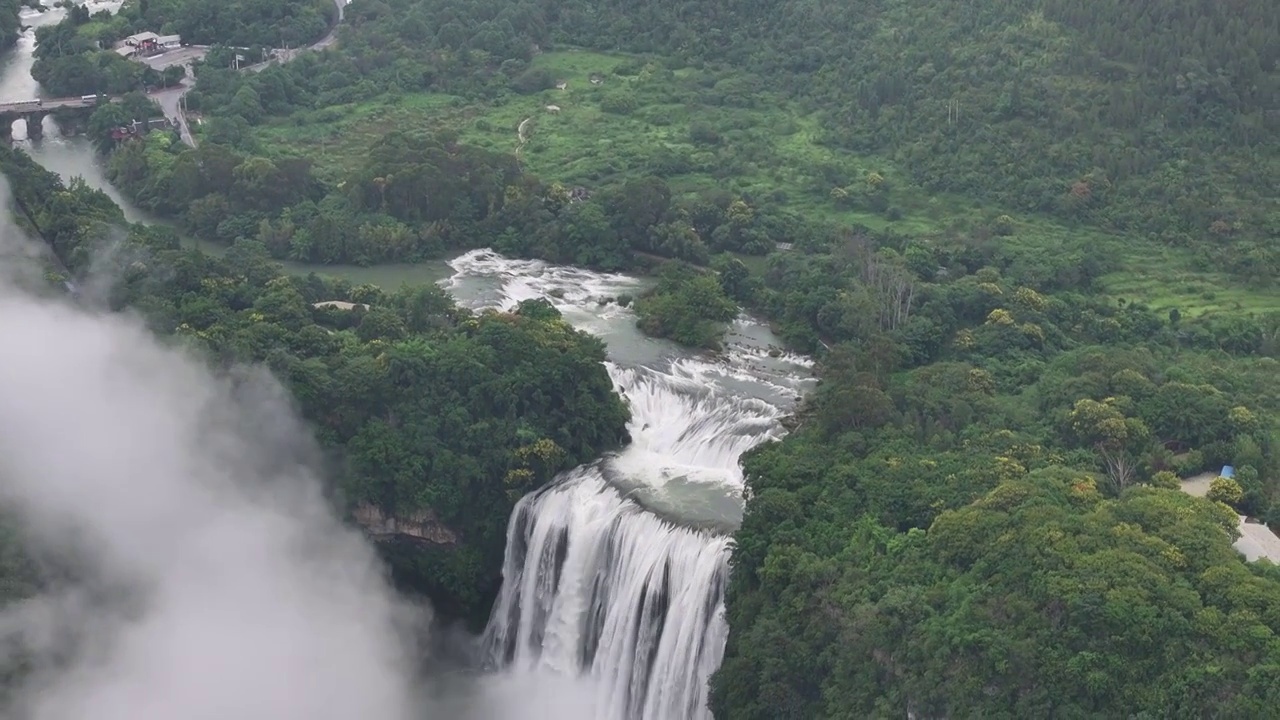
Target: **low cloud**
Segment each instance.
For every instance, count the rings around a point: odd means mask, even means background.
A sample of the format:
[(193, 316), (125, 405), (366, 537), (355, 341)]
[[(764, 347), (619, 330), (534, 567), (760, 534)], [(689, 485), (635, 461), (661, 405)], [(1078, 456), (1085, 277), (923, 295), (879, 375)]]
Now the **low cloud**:
[(336, 519), (321, 490), (320, 453), (282, 388), (267, 372), (250, 366), (215, 374), (198, 358), (152, 335), (136, 316), (95, 311), (47, 289), (38, 260), (42, 253), (4, 216), (0, 218), (0, 516), (20, 531), (27, 549), (59, 572), (45, 581), (45, 593), (0, 609), (0, 674), (19, 663), (24, 669), (15, 686), (0, 694), (0, 717), (25, 720), (598, 720), (592, 682), (534, 670), (492, 675), (421, 673), (420, 639), (430, 612), (395, 595), (369, 542)]
[[(0, 629), (10, 661), (20, 647), (30, 668), (4, 715), (33, 720), (329, 720), (421, 718), (415, 711), (413, 631), (421, 613), (404, 605), (390, 589), (374, 553), (361, 536), (336, 521), (320, 491), (315, 448), (279, 386), (263, 372), (247, 369), (218, 378), (196, 359), (155, 339), (137, 320), (120, 314), (96, 314), (66, 302), (35, 298), (5, 274), (0, 280), (0, 501), (39, 554), (75, 564), (74, 581), (57, 583), (49, 594), (12, 606), (0, 615)], [(2, 230), (6, 271), (28, 256), (10, 225)]]

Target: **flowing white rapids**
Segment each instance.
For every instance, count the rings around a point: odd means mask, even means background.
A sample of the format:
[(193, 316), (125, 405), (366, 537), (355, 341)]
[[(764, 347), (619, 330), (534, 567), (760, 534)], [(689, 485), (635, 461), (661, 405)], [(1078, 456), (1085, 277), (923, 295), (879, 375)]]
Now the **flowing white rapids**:
[(632, 408), (631, 445), (618, 454), (563, 474), (555, 483), (520, 500), (509, 523), (503, 587), (483, 638), (492, 664), (516, 674), (550, 672), (592, 679), (597, 691), (592, 717), (602, 720), (707, 720), (707, 682), (721, 662), (728, 630), (723, 610), (732, 540), (725, 534), (740, 523), (745, 486), (737, 459), (752, 446), (782, 434), (780, 418), (808, 383), (807, 360), (771, 349), (767, 330), (745, 318), (739, 319), (720, 358), (693, 356), (668, 343), (646, 339), (635, 329), (631, 311), (606, 300), (644, 290), (640, 279), (507, 259), (489, 251), (473, 251), (454, 260), (449, 288), (459, 301), (474, 308), (508, 308), (525, 299), (546, 298), (571, 322), (606, 339), (610, 354), (609, 373)]

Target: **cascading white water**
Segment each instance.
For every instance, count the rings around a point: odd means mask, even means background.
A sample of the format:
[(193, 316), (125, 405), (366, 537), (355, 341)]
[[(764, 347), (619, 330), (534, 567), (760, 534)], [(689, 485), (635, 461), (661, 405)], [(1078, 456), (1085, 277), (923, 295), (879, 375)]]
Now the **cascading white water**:
[(719, 664), (727, 634), (722, 597), (727, 574), (728, 538), (681, 528), (648, 512), (607, 485), (594, 466), (571, 471), (561, 482), (520, 502), (513, 518), (504, 573), (506, 582), (485, 637), (493, 660), (518, 672), (544, 669), (566, 674), (586, 673), (599, 681), (596, 714), (602, 718), (695, 718), (705, 715), (706, 680)]
[(781, 434), (780, 417), (807, 381), (804, 358), (782, 356), (751, 335), (762, 331), (745, 317), (736, 324), (733, 343), (717, 362), (638, 335), (629, 310), (600, 300), (642, 290), (640, 280), (505, 258), (488, 251), (476, 251), (455, 259), (450, 288), (460, 301), (474, 308), (514, 306), (518, 301), (542, 297), (552, 302), (570, 322), (605, 338), (610, 351), (609, 373), (631, 407), (631, 444), (618, 454), (563, 474), (555, 483), (520, 500), (509, 524), (503, 587), (483, 638), (492, 664), (518, 674), (550, 672), (592, 679), (596, 689), (595, 717), (604, 720), (689, 720), (707, 717), (707, 682), (721, 661), (728, 632), (723, 601), (732, 542), (725, 533), (740, 523), (744, 483), (737, 459), (752, 446)]

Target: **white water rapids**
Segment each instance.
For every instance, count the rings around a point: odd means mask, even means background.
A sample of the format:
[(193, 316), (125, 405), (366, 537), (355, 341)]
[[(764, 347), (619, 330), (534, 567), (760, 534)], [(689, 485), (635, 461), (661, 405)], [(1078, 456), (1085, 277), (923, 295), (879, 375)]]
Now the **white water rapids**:
[(643, 282), (634, 278), (504, 258), (490, 251), (473, 251), (451, 262), (456, 274), (445, 284), (459, 302), (472, 308), (510, 308), (525, 299), (546, 298), (571, 324), (604, 338), (609, 348), (608, 372), (631, 406), (631, 445), (614, 456), (563, 474), (554, 484), (521, 499), (510, 520), (502, 590), (483, 638), (492, 665), (515, 675), (554, 673), (589, 680), (595, 700), (592, 716), (604, 720), (707, 720), (707, 682), (721, 662), (728, 630), (723, 610), (732, 540), (727, 534), (741, 521), (744, 480), (737, 459), (752, 446), (781, 434), (780, 418), (811, 381), (808, 360), (771, 350), (768, 330), (744, 317), (735, 323), (721, 356), (697, 355), (639, 335), (631, 311), (602, 299), (643, 292)]

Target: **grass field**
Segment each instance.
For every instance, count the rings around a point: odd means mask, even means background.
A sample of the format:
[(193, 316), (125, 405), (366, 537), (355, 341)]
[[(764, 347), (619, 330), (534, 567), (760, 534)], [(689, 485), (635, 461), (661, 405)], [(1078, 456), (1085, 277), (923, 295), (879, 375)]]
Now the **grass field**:
[(1178, 309), (1183, 316), (1194, 317), (1210, 314), (1263, 314), (1280, 311), (1280, 291), (1275, 288), (1262, 289), (1246, 287), (1228, 274), (1194, 270), (1194, 260), (1189, 253), (1173, 248), (1164, 248), (1147, 244), (1135, 247), (1121, 257), (1122, 270), (1103, 277), (1103, 286), (1108, 293), (1116, 297), (1145, 302), (1156, 310)]
[[(316, 159), (320, 175), (338, 181), (346, 170), (359, 164), (368, 146), (389, 130), (454, 130), (464, 142), (501, 152), (519, 152), (523, 165), (535, 174), (570, 185), (593, 186), (649, 169), (664, 176), (677, 192), (694, 192), (715, 186), (738, 194), (779, 199), (794, 209), (833, 220), (879, 228), (894, 226), (904, 232), (925, 232), (940, 229), (940, 221), (955, 212), (926, 197), (912, 195), (887, 166), (875, 160), (832, 151), (816, 144), (817, 120), (767, 92), (756, 96), (755, 107), (699, 102), (699, 81), (691, 71), (671, 72), (644, 67), (631, 57), (565, 50), (537, 56), (532, 66), (549, 69), (567, 87), (528, 95), (511, 94), (494, 104), (476, 103), (445, 94), (408, 94), (300, 114), (257, 130), (266, 149), (307, 155)], [(857, 182), (874, 170), (899, 187), (892, 199), (903, 218), (892, 223), (879, 213), (837, 209), (827, 196), (833, 186), (814, 174), (823, 165), (847, 184)], [(719, 142), (696, 144), (689, 136), (694, 122), (714, 130)], [(632, 99), (636, 107), (627, 113), (606, 112), (601, 105), (620, 96)], [(516, 129), (525, 119), (527, 142), (521, 147)], [(624, 64), (634, 71), (620, 76), (613, 71)], [(598, 86), (589, 81), (593, 74), (603, 79)]]
[[(1005, 212), (962, 197), (926, 194), (886, 161), (831, 149), (819, 144), (820, 120), (768, 88), (735, 86), (733, 79), (715, 78), (690, 68), (672, 71), (624, 55), (568, 50), (539, 54), (532, 67), (546, 69), (563, 87), (526, 95), (510, 93), (488, 104), (445, 94), (408, 94), (299, 114), (257, 130), (264, 149), (313, 157), (321, 177), (338, 182), (350, 168), (359, 167), (368, 147), (388, 131), (455, 131), (464, 142), (502, 152), (518, 152), (523, 167), (543, 178), (590, 188), (642, 173), (660, 174), (678, 194), (715, 188), (776, 203), (807, 216), (912, 235), (978, 226)], [(1067, 227), (1046, 218), (1007, 213), (1015, 219), (1015, 232), (1004, 242), (1043, 249), (1101, 244), (1120, 265), (1102, 281), (1109, 294), (1162, 309), (1177, 307), (1183, 315), (1280, 311), (1280, 290), (1250, 290), (1227, 276), (1198, 269), (1190, 253), (1137, 238)], [(832, 188), (862, 184), (869, 173), (878, 173), (888, 183), (890, 212), (838, 207), (831, 197)], [(525, 142), (521, 143), (516, 129), (525, 122)]]

